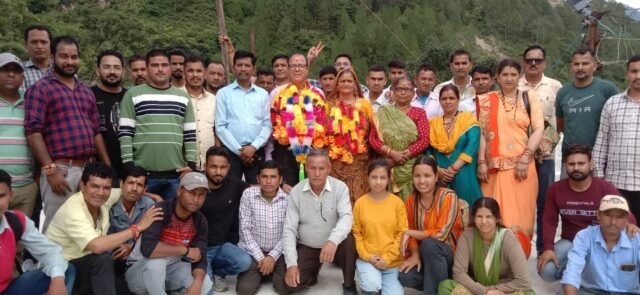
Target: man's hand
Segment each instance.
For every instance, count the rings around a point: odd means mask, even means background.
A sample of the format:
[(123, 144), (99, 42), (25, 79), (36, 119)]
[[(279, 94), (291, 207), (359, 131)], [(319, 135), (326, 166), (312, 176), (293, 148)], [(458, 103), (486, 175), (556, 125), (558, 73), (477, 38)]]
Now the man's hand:
[(256, 148), (251, 145), (247, 145), (242, 147), (239, 151), (240, 151), (240, 155), (239, 155), (241, 160), (245, 166), (251, 166), (253, 165), (254, 157), (256, 152)]
[(559, 262), (553, 250), (545, 250), (538, 258), (537, 266), (538, 270), (538, 273), (542, 273), (546, 265), (550, 260), (554, 262), (556, 268), (559, 268), (560, 266)]
[(67, 295), (67, 291), (64, 280), (64, 277), (60, 276), (59, 276), (52, 278), (50, 284), (47, 294), (52, 295)]
[(263, 276), (266, 276), (272, 273), (276, 262), (274, 258), (268, 255), (267, 255), (258, 263), (258, 267), (260, 272)]
[(320, 253), (320, 263), (326, 263), (324, 262), (332, 263), (334, 259), (337, 246), (331, 241), (327, 241), (323, 246)]
[(289, 194), (293, 187), (291, 185), (284, 183), (282, 186), (283, 191), (288, 194)]
[(194, 280), (192, 284), (186, 289), (184, 294), (187, 295), (200, 295), (201, 293), (202, 286), (202, 282), (198, 282), (197, 280)]
[(165, 200), (160, 196), (160, 195), (152, 193), (145, 191), (144, 194), (145, 195), (150, 198), (155, 202), (161, 202)]
[(175, 171), (179, 173), (180, 173), (179, 179), (180, 178), (181, 178), (188, 173), (193, 171), (190, 166), (186, 166), (181, 168), (180, 168)]
[(125, 260), (131, 252), (133, 248), (133, 245), (127, 243), (123, 243), (125, 244), (122, 244), (117, 248), (113, 251), (112, 256), (114, 260)]
[(219, 36), (218, 34), (218, 40), (219, 44), (221, 44), (226, 43), (228, 52), (230, 53), (235, 51), (234, 48), (234, 46), (231, 40), (228, 36), (220, 34)]
[(191, 247), (188, 252), (186, 256), (186, 257), (190, 259), (192, 263), (196, 263), (196, 262), (200, 261), (201, 257), (201, 253), (199, 248), (195, 247)]
[(162, 220), (163, 219), (163, 215), (164, 213), (160, 207), (155, 207), (155, 205), (154, 205), (147, 210), (140, 220), (137, 225), (139, 230), (141, 232), (147, 229), (153, 222)]
[(635, 239), (636, 236), (639, 232), (640, 234), (640, 229), (637, 225), (630, 223), (629, 223), (626, 228), (627, 236), (631, 239)]
[(311, 65), (313, 62), (320, 54), (324, 48), (324, 45), (322, 41), (321, 40), (318, 44), (310, 48), (309, 49), (307, 53), (307, 60), (309, 65)]
[(287, 269), (285, 277), (285, 281), (286, 285), (290, 287), (295, 288), (300, 284), (300, 274), (299, 270), (297, 266), (292, 266), (288, 268)]
[(67, 192), (71, 192), (72, 190), (69, 184), (66, 180), (62, 171), (56, 171), (56, 172), (48, 176), (46, 176), (48, 181), (49, 185), (54, 193), (57, 195), (64, 196)]

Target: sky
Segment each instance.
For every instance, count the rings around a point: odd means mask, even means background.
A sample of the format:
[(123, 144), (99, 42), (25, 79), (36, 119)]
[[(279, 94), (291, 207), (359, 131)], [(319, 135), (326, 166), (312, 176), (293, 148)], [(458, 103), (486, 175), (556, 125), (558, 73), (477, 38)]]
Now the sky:
[(628, 6), (635, 8), (640, 8), (640, 0), (616, 0), (616, 2), (622, 3)]

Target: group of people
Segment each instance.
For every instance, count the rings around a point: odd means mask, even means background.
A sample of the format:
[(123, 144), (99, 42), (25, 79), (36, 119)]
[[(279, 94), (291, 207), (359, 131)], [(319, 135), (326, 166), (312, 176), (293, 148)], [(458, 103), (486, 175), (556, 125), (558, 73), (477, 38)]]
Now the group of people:
[[(640, 56), (632, 56), (627, 63), (628, 88), (621, 94), (613, 83), (594, 77), (597, 63), (590, 49), (576, 49), (570, 67), (575, 80), (565, 85), (544, 75), (546, 52), (539, 44), (524, 49), (522, 60), (502, 59), (494, 69), (473, 63), (472, 54), (461, 48), (450, 55), (451, 80), (439, 84), (435, 67), (423, 63), (411, 78), (402, 59), (370, 66), (362, 86), (348, 54), (337, 54), (334, 65), (321, 67), (317, 81), (309, 77), (310, 68), (325, 46), (320, 42), (305, 54), (277, 55), (271, 60), (272, 69), (256, 69), (256, 55), (234, 48), (230, 38), (221, 35), (220, 42), (226, 42), (235, 80), (225, 86), (228, 73), (220, 63), (178, 50), (151, 49), (145, 56), (131, 56), (126, 67), (123, 54), (109, 48), (96, 57), (96, 84), (88, 87), (76, 77), (80, 63), (78, 42), (71, 36), (52, 37), (47, 26), (36, 25), (25, 29), (25, 45), (30, 57), (25, 63), (11, 53), (0, 53), (0, 248), (0, 294), (164, 294), (171, 291), (197, 295), (229, 290), (225, 277), (237, 275), (236, 292), (254, 295), (268, 276), (278, 294), (289, 294), (316, 285), (322, 263), (335, 263), (342, 269), (344, 294), (356, 294), (356, 285), (365, 294), (402, 294), (405, 287), (421, 290), (426, 294), (533, 294), (526, 261), (533, 250), (538, 253), (538, 271), (545, 281), (561, 280), (566, 294), (608, 294), (612, 292), (640, 292), (636, 215), (640, 214), (640, 174), (635, 159), (639, 158)], [(555, 183), (554, 150), (562, 132), (563, 179)], [(126, 90), (121, 83), (127, 68), (134, 84)], [(559, 215), (562, 222), (562, 240), (554, 241)], [(39, 224), (41, 203), (45, 219)], [(532, 250), (534, 228), (538, 237)]]

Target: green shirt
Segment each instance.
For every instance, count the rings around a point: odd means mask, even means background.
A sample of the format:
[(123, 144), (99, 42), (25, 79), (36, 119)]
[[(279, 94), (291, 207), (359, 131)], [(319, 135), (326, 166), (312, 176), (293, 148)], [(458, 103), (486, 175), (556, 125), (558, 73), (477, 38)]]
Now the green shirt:
[(604, 80), (595, 77), (592, 83), (584, 87), (576, 87), (573, 83), (563, 86), (558, 92), (556, 96), (556, 117), (564, 119), (564, 135), (562, 147), (563, 153), (573, 144), (586, 144), (593, 148), (600, 123), (600, 117), (604, 104), (610, 97), (615, 95), (620, 92), (612, 82)]
[(12, 177), (12, 187), (19, 187), (33, 182), (32, 157), (31, 151), (27, 143), (24, 127), (24, 99), (23, 92), (19, 90), (19, 98), (14, 104), (4, 98), (0, 97), (0, 169), (4, 170)]

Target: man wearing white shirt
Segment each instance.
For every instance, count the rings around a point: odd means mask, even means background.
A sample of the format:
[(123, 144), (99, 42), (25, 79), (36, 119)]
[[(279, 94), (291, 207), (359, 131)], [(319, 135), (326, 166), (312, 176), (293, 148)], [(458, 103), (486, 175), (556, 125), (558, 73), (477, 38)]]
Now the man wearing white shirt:
[[(458, 109), (461, 111), (469, 111), (475, 113), (475, 101), (476, 93), (471, 83), (471, 77), (468, 75), (473, 66), (473, 61), (470, 53), (464, 49), (456, 49), (450, 56), (450, 61), (449, 66), (454, 78), (450, 80), (442, 83), (436, 86), (430, 96), (437, 101), (439, 100), (439, 92), (442, 87), (448, 84), (454, 84), (459, 90), (461, 100)], [(435, 107), (431, 113), (427, 113), (427, 117), (431, 118), (444, 114), (440, 107), (436, 112)]]
[[(411, 105), (416, 107), (423, 108), (427, 113), (431, 110), (440, 109), (440, 104), (438, 100), (434, 100), (431, 96), (431, 93), (434, 87), (437, 82), (437, 77), (435, 68), (432, 64), (426, 63), (421, 65), (418, 69), (414, 78), (414, 82), (416, 86), (416, 95), (412, 101), (411, 100)], [(427, 116), (428, 119), (431, 118), (428, 114)]]

